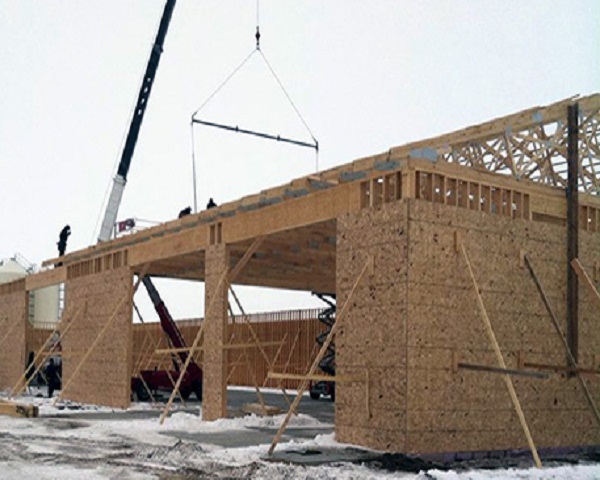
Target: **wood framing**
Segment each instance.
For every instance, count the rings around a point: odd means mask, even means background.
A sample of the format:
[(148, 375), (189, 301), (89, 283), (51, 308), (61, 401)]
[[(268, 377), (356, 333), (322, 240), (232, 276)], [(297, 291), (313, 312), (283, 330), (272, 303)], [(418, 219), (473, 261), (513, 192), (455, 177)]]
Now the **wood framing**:
[[(228, 290), (230, 283), (336, 294), (344, 319), (336, 329), (336, 379), (366, 379), (336, 384), (336, 440), (381, 450), (418, 454), (524, 449), (533, 446), (517, 419), (525, 414), (538, 448), (600, 445), (600, 428), (581, 388), (567, 373), (597, 372), (600, 337), (595, 296), (567, 294), (566, 275), (575, 257), (589, 274), (583, 282), (589, 292), (598, 291), (600, 253), (600, 94), (527, 110), (443, 136), (405, 145), (282, 185), (121, 238), (62, 256), (63, 267), (51, 268), (58, 260), (44, 262), (50, 270), (31, 276), (14, 292), (0, 286), (0, 315), (15, 316), (5, 308), (2, 298), (15, 293), (15, 305), (25, 309), (25, 290), (66, 281), (68, 311), (89, 302), (80, 330), (70, 331), (64, 340), (66, 378), (73, 373), (73, 358), (80, 358), (118, 305), (120, 292), (131, 288), (131, 276), (145, 269), (153, 276), (199, 280), (206, 282), (205, 319), (190, 335), (190, 352), (202, 352), (205, 383), (203, 413), (205, 420), (225, 416), (229, 350), (244, 344), (244, 362), (254, 355), (272, 371), (283, 369), (286, 374), (303, 374), (299, 391), (319, 372), (303, 358), (292, 363), (289, 348), (309, 351), (305, 325), (284, 338), (290, 345), (278, 351), (282, 366), (268, 360), (284, 333), (244, 334), (227, 322)], [(131, 351), (131, 305), (125, 302), (107, 333), (64, 394), (86, 402), (112, 404), (84, 381), (105, 368), (100, 358), (112, 358), (110, 387), (105, 390), (120, 405), (128, 404)], [(527, 258), (534, 262), (560, 332), (569, 332), (573, 361), (566, 365), (561, 337), (546, 319), (549, 313), (527, 271), (517, 266)], [(476, 272), (477, 305), (473, 298), (473, 279), (454, 247), (467, 248), (471, 273)], [(528, 364), (570, 368), (533, 373), (523, 369)], [(356, 285), (367, 257), (373, 259), (373, 270)], [(493, 319), (495, 341), (491, 343), (482, 315)], [(568, 111), (579, 105), (578, 123), (568, 128)], [(590, 374), (589, 392), (598, 390), (600, 376)], [(181, 375), (160, 420), (165, 417), (178, 391)], [(571, 164), (570, 203), (566, 197), (568, 158)], [(14, 364), (17, 380), (24, 370), (24, 357)], [(140, 349), (137, 367), (147, 361), (147, 346)], [(257, 370), (251, 384), (267, 375)], [(513, 378), (513, 389), (505, 388), (508, 374)], [(513, 405), (515, 396), (522, 404), (521, 414)], [(577, 236), (578, 253), (569, 246)], [(23, 352), (15, 346), (14, 359)]]
[[(507, 370), (506, 364), (495, 334), (481, 295), (477, 281), (473, 271), (471, 262), (464, 244), (460, 244), (460, 248), (461, 252), (467, 266), (476, 296), (481, 318), (484, 323), (488, 337), (492, 345), (498, 365), (501, 369)], [(504, 374), (503, 377), (513, 405), (533, 456), (535, 463), (538, 468), (542, 467), (541, 461), (524, 413), (509, 374)]]
[(587, 273), (578, 258), (576, 258), (571, 261), (571, 265), (580, 279), (582, 280), (592, 299), (598, 308), (600, 309), (600, 294), (596, 288), (591, 278)]
[(7, 401), (5, 400), (0, 400), (0, 415), (5, 415), (24, 418), (33, 418), (39, 416), (39, 407), (29, 404), (25, 404)]
[(525, 255), (524, 259), (527, 268), (533, 280), (557, 334), (560, 339), (565, 350), (570, 367), (567, 371), (576, 375), (578, 379), (587, 401), (595, 417), (598, 427), (600, 427), (600, 414), (585, 381), (582, 377), (578, 367), (577, 360), (573, 354), (568, 340), (561, 330), (558, 320), (538, 275), (536, 273), (529, 257)]
[(19, 280), (6, 284), (0, 285), (0, 323), (1, 327), (0, 340), (0, 390), (5, 390), (11, 387), (25, 371), (26, 359), (26, 353), (25, 348), (28, 306), (28, 298), (25, 288), (25, 280)]
[(81, 274), (67, 280), (67, 311), (76, 311), (84, 302), (88, 302), (81, 317), (62, 339), (63, 355), (63, 388), (58, 398), (67, 398), (74, 401), (125, 408), (130, 405), (132, 362), (131, 350), (132, 346), (131, 330), (133, 285), (131, 272), (128, 267), (121, 267), (96, 274), (85, 275)]

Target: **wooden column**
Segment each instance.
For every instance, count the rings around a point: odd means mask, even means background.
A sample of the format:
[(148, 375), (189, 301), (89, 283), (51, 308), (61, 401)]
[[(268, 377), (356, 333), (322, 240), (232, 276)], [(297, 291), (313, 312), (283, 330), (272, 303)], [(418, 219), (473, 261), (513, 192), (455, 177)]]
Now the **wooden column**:
[(229, 253), (225, 244), (211, 245), (206, 250), (205, 285), (205, 307), (210, 311), (205, 311), (203, 375), (203, 397), (202, 414), (203, 420), (213, 420), (226, 417), (227, 411), (227, 353), (222, 347), (227, 341), (227, 318), (228, 281), (222, 281), (223, 272), (229, 268)]
[(19, 378), (25, 369), (26, 355), (27, 318), (28, 306), (28, 298), (24, 280), (17, 280), (11, 283), (0, 285), (0, 390), (11, 388)]
[(578, 104), (568, 105), (568, 142), (567, 149), (568, 177), (566, 193), (567, 199), (567, 341), (574, 360), (578, 363), (578, 276), (571, 266), (571, 262), (578, 257), (578, 232), (579, 214), (578, 191), (579, 162), (578, 153)]

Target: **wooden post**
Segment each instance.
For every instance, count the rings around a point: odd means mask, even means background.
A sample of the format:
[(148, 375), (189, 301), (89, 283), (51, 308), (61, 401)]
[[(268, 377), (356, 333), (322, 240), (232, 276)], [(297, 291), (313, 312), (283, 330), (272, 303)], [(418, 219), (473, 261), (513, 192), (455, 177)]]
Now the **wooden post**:
[(67, 380), (60, 393), (53, 402), (54, 406), (63, 397), (68, 387), (76, 377), (80, 370), (102, 338), (109, 327), (117, 316), (117, 314), (120, 309), (127, 301), (131, 299), (137, 290), (148, 269), (151, 264), (147, 264), (139, 275), (132, 292), (127, 292), (114, 310), (111, 316), (97, 336), (94, 341), (78, 364), (68, 380)]
[[(460, 247), (468, 269), (476, 295), (479, 309), (483, 322), (497, 359), (500, 368), (506, 370), (507, 368), (488, 315), (480, 293), (479, 288), (472, 269), (471, 263), (464, 244), (461, 244)], [(517, 414), (537, 467), (541, 469), (542, 465), (538, 453), (526, 420), (511, 379), (508, 374), (503, 374), (504, 380), (514, 407)]]
[[(226, 267), (223, 271), (215, 288), (215, 291), (207, 305), (205, 305), (205, 312), (210, 311), (218, 296), (219, 291), (223, 282), (227, 282), (228, 286), (241, 271), (250, 259), (253, 254), (264, 240), (266, 236), (257, 237), (231, 272)], [(190, 354), (183, 365), (174, 389), (160, 417), (160, 424), (163, 424), (170, 409), (176, 393), (186, 372), (193, 354)], [(196, 351), (201, 338), (203, 334), (206, 323), (206, 315), (205, 319), (202, 323), (190, 350), (192, 352)]]
[(222, 347), (226, 342), (228, 317), (227, 313), (228, 297), (228, 285), (226, 281), (219, 284), (219, 272), (228, 270), (230, 263), (229, 248), (224, 244), (210, 245), (206, 250), (205, 263), (205, 305), (211, 304), (209, 308), (205, 309), (204, 320), (205, 326), (203, 348), (204, 357), (203, 368), (203, 388), (202, 419), (210, 421), (226, 417), (227, 413), (227, 354)]
[(349, 295), (344, 304), (321, 348), (304, 378), (301, 382), (297, 391), (297, 395), (273, 440), (268, 452), (271, 455), (284, 432), (291, 417), (296, 410), (302, 398), (303, 393), (306, 391), (309, 381), (307, 377), (313, 376), (318, 366), (324, 356), (335, 334), (342, 322), (350, 305), (350, 301), (362, 279), (367, 272), (373, 272), (373, 259), (370, 255), (356, 280), (351, 290)]
[(578, 180), (579, 172), (578, 137), (579, 130), (578, 119), (579, 108), (577, 103), (568, 106), (568, 136), (567, 153), (568, 175), (566, 192), (567, 202), (567, 339), (574, 363), (578, 361), (578, 279), (576, 273), (569, 267), (572, 261), (578, 257), (578, 230), (579, 224)]
[[(170, 409), (173, 401), (179, 389), (190, 362), (193, 354), (197, 349), (201, 338), (203, 334), (206, 322), (206, 318), (201, 324), (194, 341), (190, 348), (190, 352), (181, 370), (180, 374), (173, 391), (160, 417), (160, 424), (163, 424)], [(228, 271), (225, 268), (217, 285), (220, 286), (222, 282), (226, 279)], [(211, 308), (216, 298), (216, 293), (211, 299), (207, 308), (206, 311)]]
[[(555, 329), (561, 340), (565, 349), (570, 367), (578, 370), (577, 362), (572, 353), (568, 342), (561, 330), (558, 320), (549, 302), (548, 298), (528, 256), (524, 255), (525, 263), (532, 278), (541, 297), (543, 303), (551, 319)], [(585, 395), (589, 405), (592, 410), (598, 424), (600, 427), (600, 414), (597, 409), (587, 385), (579, 372), (575, 371)]]

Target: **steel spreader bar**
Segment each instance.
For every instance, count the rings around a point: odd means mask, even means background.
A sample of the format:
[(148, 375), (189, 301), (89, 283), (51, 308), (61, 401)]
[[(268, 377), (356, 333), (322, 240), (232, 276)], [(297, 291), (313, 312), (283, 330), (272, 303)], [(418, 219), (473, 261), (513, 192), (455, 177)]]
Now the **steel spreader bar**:
[(280, 136), (281, 135), (274, 135), (240, 128), (237, 126), (233, 126), (192, 118), (192, 123), (196, 123), (229, 131), (251, 135), (266, 139), (278, 141), (315, 149), (318, 153), (319, 147), (318, 142), (310, 143)]

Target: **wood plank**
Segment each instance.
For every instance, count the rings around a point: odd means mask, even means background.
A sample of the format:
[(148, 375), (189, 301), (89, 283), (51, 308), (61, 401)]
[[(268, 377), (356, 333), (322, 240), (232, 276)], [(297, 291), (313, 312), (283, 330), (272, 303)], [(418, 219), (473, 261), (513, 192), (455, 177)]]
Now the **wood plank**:
[[(488, 336), (490, 340), (500, 368), (507, 369), (505, 362), (490, 321), (489, 317), (481, 296), (479, 287), (476, 280), (468, 254), (463, 243), (460, 246), (472, 283), (477, 299), (478, 308)], [(509, 375), (504, 374), (503, 377), (515, 410), (517, 414), (531, 451), (536, 465), (539, 469), (542, 467), (541, 461), (531, 433), (515, 390)]]
[(269, 371), (267, 374), (267, 378), (278, 379), (282, 380), (287, 379), (295, 380), (326, 381), (344, 383), (351, 383), (366, 382), (366, 376), (335, 375), (336, 376), (314, 374), (308, 375)]
[[(569, 344), (560, 327), (558, 319), (551, 305), (541, 282), (535, 271), (532, 263), (527, 254), (524, 254), (523, 258), (526, 266), (533, 281), (550, 318), (557, 334), (560, 338), (567, 355), (570, 365), (577, 370), (579, 368), (577, 362), (571, 352)], [(597, 408), (585, 381), (579, 373), (576, 374), (581, 387), (584, 392), (587, 401), (593, 413), (597, 423), (600, 427), (600, 414)]]
[(594, 284), (581, 263), (577, 257), (571, 261), (571, 265), (580, 279), (582, 280), (595, 304), (600, 308), (600, 295)]
[(31, 404), (26, 404), (11, 402), (4, 400), (0, 400), (0, 415), (6, 415), (15, 417), (28, 418), (33, 418), (39, 416), (39, 407)]
[[(336, 332), (342, 324), (348, 309), (350, 308), (352, 298), (358, 286), (361, 282), (364, 276), (368, 273), (373, 275), (374, 263), (373, 257), (369, 256), (363, 268), (355, 281), (345, 302), (340, 312), (336, 317), (336, 321), (331, 328), (318, 353), (307, 373), (307, 376), (314, 375), (320, 362), (324, 356), (331, 343)], [(273, 440), (268, 452), (271, 456), (277, 444), (280, 440), (292, 416), (295, 412), (302, 398), (302, 395), (307, 388), (309, 380), (305, 377), (301, 382), (297, 391), (297, 395)]]
[(537, 363), (527, 362), (523, 362), (524, 367), (534, 368), (542, 370), (547, 370), (557, 372), (567, 372), (583, 374), (596, 375), (600, 375), (600, 370), (596, 369), (575, 368), (573, 367), (558, 365), (543, 364)]
[(159, 238), (155, 238), (150, 241), (133, 246), (129, 248), (129, 264), (134, 267), (142, 265), (148, 262), (153, 262), (188, 254), (203, 250), (208, 246), (208, 225), (198, 225), (191, 229)]
[[(221, 344), (221, 348), (224, 350), (229, 350), (242, 349), (267, 347), (276, 346), (281, 346), (282, 342), (280, 341), (273, 341), (269, 342), (259, 342), (258, 344), (254, 342), (234, 344), (232, 343)], [(154, 352), (161, 355), (185, 352), (195, 352), (202, 351), (206, 348), (203, 346), (199, 346), (192, 349), (192, 347), (172, 348), (162, 349), (158, 349)]]
[(25, 287), (27, 291), (30, 291), (50, 286), (57, 285), (66, 281), (67, 274), (67, 270), (65, 266), (61, 266), (46, 270), (30, 275), (25, 278)]
[(272, 416), (280, 414), (283, 411), (279, 408), (274, 406), (257, 404), (255, 403), (247, 403), (242, 406), (242, 411), (247, 414), (254, 414), (260, 416)]
[(534, 372), (520, 369), (514, 369), (502, 368), (486, 365), (463, 363), (458, 362), (456, 366), (459, 368), (475, 371), (478, 371), (490, 373), (497, 373), (516, 376), (521, 376), (545, 379), (549, 378), (549, 375), (538, 372)]

